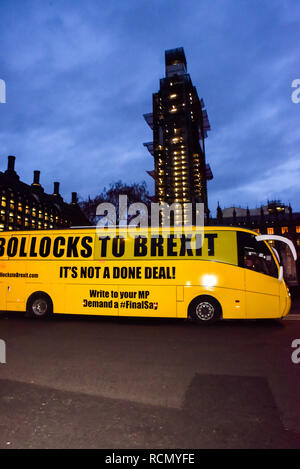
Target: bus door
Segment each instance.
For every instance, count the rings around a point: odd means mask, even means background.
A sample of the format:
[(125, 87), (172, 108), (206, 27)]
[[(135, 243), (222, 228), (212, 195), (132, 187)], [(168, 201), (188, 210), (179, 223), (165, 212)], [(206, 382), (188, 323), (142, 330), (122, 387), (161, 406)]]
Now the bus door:
[(280, 316), (280, 290), (279, 271), (277, 265), (269, 248), (265, 242), (256, 240), (256, 235), (244, 232), (238, 232), (238, 248), (239, 266), (244, 268), (245, 289), (246, 303), (246, 318), (264, 318)]

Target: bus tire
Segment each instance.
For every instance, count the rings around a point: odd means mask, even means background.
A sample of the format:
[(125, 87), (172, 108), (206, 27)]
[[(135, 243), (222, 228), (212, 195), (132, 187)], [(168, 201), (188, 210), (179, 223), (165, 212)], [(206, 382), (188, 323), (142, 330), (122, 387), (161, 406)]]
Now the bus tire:
[(208, 295), (202, 295), (193, 299), (189, 306), (188, 313), (189, 317), (194, 321), (200, 324), (208, 325), (214, 323), (219, 320), (222, 314), (222, 309), (220, 303), (214, 298)]
[(42, 292), (37, 292), (30, 296), (27, 302), (27, 306), (26, 311), (28, 316), (34, 318), (39, 319), (43, 319), (48, 318), (52, 315), (53, 311), (53, 304), (51, 299), (46, 293)]

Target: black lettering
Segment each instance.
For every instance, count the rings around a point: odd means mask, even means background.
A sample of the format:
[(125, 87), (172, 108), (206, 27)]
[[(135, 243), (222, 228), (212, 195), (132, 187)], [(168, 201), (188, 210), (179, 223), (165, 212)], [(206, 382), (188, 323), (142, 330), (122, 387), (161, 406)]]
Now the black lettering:
[(72, 257), (79, 258), (77, 246), (80, 238), (78, 237), (70, 237), (68, 238), (67, 253), (67, 257)]
[(0, 238), (0, 257), (4, 256), (5, 248), (6, 239), (4, 238)]
[(37, 238), (36, 237), (32, 237), (31, 241), (30, 252), (30, 257), (37, 257), (37, 252), (35, 250)]
[(8, 257), (15, 257), (17, 253), (18, 245), (18, 238), (14, 237), (13, 237), (9, 239), (7, 246), (7, 251)]
[(152, 271), (151, 267), (145, 267), (145, 279), (151, 279), (152, 277)]
[(73, 278), (77, 278), (78, 275), (77, 271), (77, 267), (72, 267), (72, 271), (71, 269), (72, 272), (71, 277)]
[(28, 238), (22, 237), (21, 239), (20, 248), (19, 257), (27, 257), (27, 252), (25, 252), (26, 239)]
[(175, 241), (174, 243), (174, 238), (177, 238), (177, 235), (171, 235), (168, 237), (167, 244), (167, 255), (170, 256), (177, 256), (177, 252), (173, 250), (177, 247), (177, 245)]
[(123, 237), (120, 237), (118, 236), (113, 239), (112, 252), (114, 257), (121, 257), (124, 255), (125, 249), (125, 241)]
[(120, 277), (120, 268), (118, 267), (113, 267), (113, 278), (115, 278), (115, 279)]
[(151, 237), (151, 256), (163, 256), (163, 238), (160, 234), (159, 237)]
[(193, 256), (193, 252), (191, 248), (191, 247), (186, 246), (191, 243), (192, 236), (188, 236), (182, 235), (181, 237), (181, 241), (180, 256), (185, 256), (187, 252), (188, 257), (189, 256)]
[(102, 241), (101, 246), (101, 251), (100, 256), (102, 257), (106, 257), (107, 255), (107, 241), (111, 238), (108, 236), (104, 237), (99, 237), (99, 240)]
[(53, 256), (57, 258), (59, 258), (63, 256), (65, 251), (63, 250), (65, 249), (60, 249), (59, 250), (60, 246), (65, 246), (65, 238), (63, 237), (57, 237), (56, 239), (55, 237), (53, 248)]
[(166, 272), (164, 267), (160, 267), (158, 273), (158, 277), (159, 279), (163, 279), (167, 278), (166, 276)]
[(109, 267), (104, 267), (103, 276), (103, 278), (110, 278), (110, 272)]
[(126, 267), (122, 267), (121, 270), (121, 277), (122, 279), (126, 279), (128, 275), (128, 272)]
[(42, 257), (44, 258), (49, 256), (50, 255), (51, 243), (51, 238), (49, 237), (43, 237), (40, 242), (39, 253), (40, 257)]
[(202, 236), (201, 234), (197, 234), (196, 237), (196, 255), (198, 256), (202, 256)]
[(135, 238), (134, 249), (134, 255), (135, 257), (139, 257), (146, 256), (147, 254), (147, 238), (142, 236), (139, 236)]
[(82, 246), (81, 255), (83, 258), (88, 258), (92, 256), (92, 252), (93, 252), (92, 248), (93, 238), (90, 236), (86, 236), (84, 237), (83, 237), (81, 242)]
[(87, 267), (81, 267), (81, 275), (80, 273), (81, 278), (87, 278)]
[(93, 267), (89, 267), (88, 270), (88, 278), (92, 279), (93, 277), (94, 279), (94, 269)]
[(208, 240), (208, 255), (210, 256), (214, 256), (214, 239), (218, 237), (218, 235), (216, 234), (205, 234), (205, 238), (209, 239)]

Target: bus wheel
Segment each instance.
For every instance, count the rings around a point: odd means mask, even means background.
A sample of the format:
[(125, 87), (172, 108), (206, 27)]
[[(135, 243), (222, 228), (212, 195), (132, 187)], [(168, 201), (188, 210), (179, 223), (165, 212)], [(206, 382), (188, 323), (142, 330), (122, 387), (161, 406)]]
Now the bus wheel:
[(211, 324), (217, 321), (221, 316), (222, 310), (220, 305), (218, 301), (214, 298), (210, 296), (206, 295), (202, 295), (197, 297), (190, 303), (188, 313), (189, 315), (195, 322), (203, 324)]
[(26, 309), (28, 316), (39, 319), (43, 319), (48, 317), (52, 315), (53, 311), (53, 306), (51, 298), (46, 294), (42, 292), (37, 292), (32, 295), (28, 300)]

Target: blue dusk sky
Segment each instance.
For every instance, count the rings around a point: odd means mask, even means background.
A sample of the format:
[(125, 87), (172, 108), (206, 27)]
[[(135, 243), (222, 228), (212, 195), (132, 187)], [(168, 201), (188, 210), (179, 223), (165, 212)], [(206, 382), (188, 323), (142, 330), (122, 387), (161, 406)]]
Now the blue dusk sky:
[(206, 105), (211, 125), (206, 144), (207, 158), (215, 177), (208, 184), (209, 207), (214, 215), (218, 200), (222, 207), (233, 205), (255, 207), (277, 197), (300, 211), (299, 189), (300, 175), (300, 104), (292, 103), (292, 81), (300, 77), (300, 5), (298, 0), (76, 0), (0, 0), (0, 78), (6, 82), (6, 104), (0, 104), (0, 171), (6, 169), (8, 154), (16, 155), (16, 169), (22, 180), (31, 184), (33, 170), (41, 169), (41, 183), (47, 192), (53, 192), (53, 181), (61, 181), (61, 194), (69, 201), (71, 191), (77, 191), (81, 197), (94, 196), (119, 179), (129, 183), (145, 180), (151, 193), (154, 189), (153, 181), (145, 172), (153, 168), (153, 159), (141, 143), (152, 140), (152, 134), (142, 115), (152, 110), (152, 93), (158, 91), (160, 78), (164, 76), (164, 50), (184, 46), (190, 75)]

